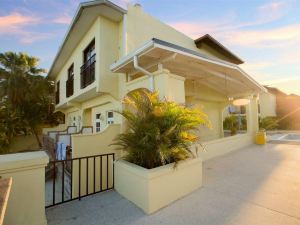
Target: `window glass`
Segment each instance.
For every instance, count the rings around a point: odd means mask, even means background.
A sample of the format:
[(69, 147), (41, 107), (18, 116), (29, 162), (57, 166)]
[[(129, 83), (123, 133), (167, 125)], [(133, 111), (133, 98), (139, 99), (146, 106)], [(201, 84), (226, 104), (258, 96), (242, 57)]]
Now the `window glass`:
[(107, 124), (113, 124), (114, 122), (114, 115), (112, 111), (108, 111), (110, 112), (107, 112)]

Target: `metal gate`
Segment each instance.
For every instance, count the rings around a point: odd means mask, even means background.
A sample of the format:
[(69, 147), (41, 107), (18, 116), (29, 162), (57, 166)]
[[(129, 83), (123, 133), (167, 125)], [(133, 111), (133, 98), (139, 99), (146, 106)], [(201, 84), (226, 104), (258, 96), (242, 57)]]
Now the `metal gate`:
[(113, 164), (115, 157), (114, 152), (109, 154), (105, 154), (62, 160), (50, 161), (48, 167), (46, 174), (46, 200), (45, 207), (47, 208), (74, 200), (78, 199), (101, 192), (113, 189), (114, 187), (114, 168)]

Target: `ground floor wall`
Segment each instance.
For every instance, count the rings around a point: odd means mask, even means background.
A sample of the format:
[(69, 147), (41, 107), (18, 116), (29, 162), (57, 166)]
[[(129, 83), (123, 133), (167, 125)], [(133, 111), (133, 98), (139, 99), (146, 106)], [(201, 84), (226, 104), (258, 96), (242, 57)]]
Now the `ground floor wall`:
[(79, 104), (79, 103), (75, 104), (71, 108), (61, 110), (65, 115), (65, 122), (66, 126), (76, 126), (78, 132), (84, 126), (93, 126), (93, 132), (100, 132), (106, 128), (108, 124), (114, 123), (119, 124), (121, 120), (119, 115), (114, 111), (118, 111), (121, 107), (121, 102), (111, 96), (107, 94), (103, 94), (103, 95), (96, 97)]
[(210, 141), (204, 142), (200, 144), (196, 144), (192, 146), (192, 151), (199, 157), (204, 161), (220, 156), (239, 149), (250, 145), (254, 143), (254, 135), (248, 133), (246, 134), (240, 134), (233, 136), (219, 139)]
[[(113, 174), (112, 171), (113, 163), (113, 159), (118, 159), (121, 155), (121, 151), (115, 150), (116, 146), (111, 145), (119, 133), (121, 129), (119, 124), (112, 124), (99, 133), (79, 135), (72, 135), (72, 158), (74, 159), (83, 157), (100, 155), (104, 155), (99, 157), (95, 158), (82, 159), (79, 165), (79, 160), (74, 160), (73, 165), (73, 177), (72, 184), (73, 186), (72, 193), (74, 197), (79, 197), (79, 183), (80, 185), (80, 196), (93, 192), (93, 187), (97, 191), (107, 189), (112, 187)], [(78, 176), (79, 170), (79, 166), (80, 167), (81, 174), (80, 181)], [(110, 154), (115, 153), (114, 157), (111, 155), (105, 155), (103, 154)]]

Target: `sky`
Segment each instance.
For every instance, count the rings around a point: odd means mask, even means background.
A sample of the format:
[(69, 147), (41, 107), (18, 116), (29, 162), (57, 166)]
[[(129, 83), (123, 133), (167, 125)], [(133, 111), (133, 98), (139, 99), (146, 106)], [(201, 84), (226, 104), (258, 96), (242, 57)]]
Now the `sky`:
[[(211, 35), (245, 61), (241, 67), (258, 81), (265, 85), (277, 87), (288, 93), (300, 94), (300, 0), (170, 0), (111, 0), (124, 7), (129, 3), (140, 3), (146, 12), (191, 37), (195, 39), (207, 33)], [(81, 0), (0, 0), (0, 52), (11, 51), (24, 52), (40, 58), (40, 67), (49, 69), (71, 21)]]

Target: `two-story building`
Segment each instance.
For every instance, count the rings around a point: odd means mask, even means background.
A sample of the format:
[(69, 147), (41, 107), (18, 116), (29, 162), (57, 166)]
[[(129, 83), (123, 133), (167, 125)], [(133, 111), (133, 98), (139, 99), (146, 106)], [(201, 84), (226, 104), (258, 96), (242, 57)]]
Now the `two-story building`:
[[(246, 104), (248, 132), (240, 138), (249, 142), (258, 128), (257, 98), (258, 94), (266, 91), (263, 87), (237, 65), (243, 63), (243, 61), (211, 36), (206, 35), (194, 40), (164, 23), (145, 13), (139, 4), (129, 5), (126, 10), (107, 0), (97, 0), (91, 2), (81, 3), (50, 69), (48, 76), (56, 82), (56, 110), (65, 113), (65, 126), (75, 125), (78, 131), (82, 126), (93, 126), (93, 133), (100, 133), (94, 137), (99, 138), (109, 124), (122, 124), (122, 118), (113, 111), (122, 109), (122, 100), (127, 93), (133, 90), (141, 88), (158, 91), (161, 97), (192, 107), (200, 107), (208, 116), (212, 124), (212, 129), (202, 128), (199, 134), (202, 142), (213, 141), (219, 141), (223, 136), (223, 111), (236, 99), (247, 99)], [(237, 138), (235, 143), (244, 143)]]

